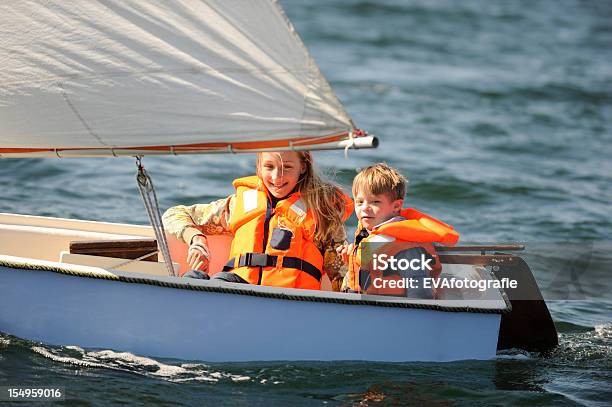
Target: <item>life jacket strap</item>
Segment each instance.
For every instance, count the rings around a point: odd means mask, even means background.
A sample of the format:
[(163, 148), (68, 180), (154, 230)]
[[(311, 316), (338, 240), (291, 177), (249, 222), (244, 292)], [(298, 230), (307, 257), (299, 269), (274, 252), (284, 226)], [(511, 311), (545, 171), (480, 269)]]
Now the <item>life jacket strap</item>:
[[(270, 255), (263, 253), (247, 253), (231, 259), (227, 262), (222, 271), (230, 271), (236, 267), (272, 267), (277, 266), (278, 256)], [(302, 259), (295, 257), (283, 257), (282, 263), (281, 267), (298, 269), (310, 275), (318, 281), (320, 281), (322, 277), (322, 272), (317, 267)]]

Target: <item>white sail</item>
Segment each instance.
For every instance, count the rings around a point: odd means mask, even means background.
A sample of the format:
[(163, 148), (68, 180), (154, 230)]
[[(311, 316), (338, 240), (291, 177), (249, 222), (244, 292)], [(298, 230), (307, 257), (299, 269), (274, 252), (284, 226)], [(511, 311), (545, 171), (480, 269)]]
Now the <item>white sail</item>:
[(0, 3), (0, 156), (91, 155), (152, 154), (239, 150), (243, 151), (336, 142), (347, 138), (355, 127), (277, 2), (270, 0), (143, 1), (139, 0), (105, 1), (50, 1), (5, 0)]

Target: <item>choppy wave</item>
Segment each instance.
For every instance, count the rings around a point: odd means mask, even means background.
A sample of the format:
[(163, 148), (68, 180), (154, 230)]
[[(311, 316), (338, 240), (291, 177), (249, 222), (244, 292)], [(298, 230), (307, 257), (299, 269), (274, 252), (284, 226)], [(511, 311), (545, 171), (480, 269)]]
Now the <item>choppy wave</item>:
[[(233, 364), (239, 369), (250, 374), (237, 374), (216, 369), (211, 365), (194, 362), (166, 361), (137, 355), (127, 352), (118, 352), (110, 350), (86, 350), (78, 346), (50, 346), (21, 339), (5, 334), (0, 334), (0, 348), (26, 348), (39, 355), (52, 361), (77, 367), (107, 369), (162, 379), (173, 382), (201, 381), (206, 382), (217, 382), (221, 380), (230, 380), (236, 382), (247, 381), (265, 384), (278, 384), (288, 381), (298, 381), (306, 373), (302, 370), (311, 363), (286, 364), (282, 363), (259, 363), (259, 368), (253, 369), (247, 364)], [(508, 349), (497, 353), (497, 360), (538, 361), (548, 364), (572, 366), (596, 366), (600, 363), (612, 366), (612, 323), (601, 324), (591, 328), (567, 322), (556, 322), (559, 333), (559, 347), (548, 355), (541, 355), (536, 352), (530, 352), (520, 349)], [(343, 363), (350, 368), (364, 363)], [(404, 365), (398, 364), (380, 363), (380, 365)], [(442, 367), (446, 364), (434, 364)]]
[(176, 383), (192, 381), (209, 382), (213, 383), (222, 380), (229, 380), (236, 382), (252, 380), (250, 376), (238, 375), (215, 370), (204, 364), (192, 363), (183, 363), (175, 364), (165, 363), (148, 357), (138, 356), (128, 352), (116, 352), (111, 350), (87, 351), (77, 346), (54, 347), (44, 346), (32, 346), (31, 350), (38, 354), (55, 362), (79, 367), (90, 368), (107, 369), (149, 377), (157, 378)]
[[(467, 361), (448, 363), (285, 362), (214, 364), (195, 361), (164, 360), (108, 350), (88, 350), (75, 346), (56, 347), (28, 341), (0, 334), (0, 367), (13, 363), (20, 364), (11, 370), (16, 378), (29, 373), (21, 371), (23, 355), (31, 354), (36, 357), (26, 356), (36, 368), (37, 374), (65, 383), (68, 393), (86, 389), (91, 400), (108, 400), (109, 395), (123, 401), (136, 400), (122, 390), (127, 386), (136, 394), (147, 393), (158, 402), (173, 400), (178, 404), (225, 404), (239, 401), (250, 405), (291, 404), (310, 404), (370, 405), (376, 403), (427, 405), (447, 405), (452, 403), (513, 405), (521, 400), (549, 405), (580, 403), (595, 405), (607, 395), (601, 388), (610, 369), (612, 325), (606, 324), (594, 328), (562, 327), (559, 350), (545, 356), (516, 349), (500, 352), (494, 361)], [(156, 386), (154, 392), (144, 379), (177, 386), (168, 388)], [(96, 389), (100, 377), (104, 378), (105, 387)], [(599, 379), (584, 380), (597, 374)], [(576, 384), (569, 387), (566, 380)]]
[(502, 350), (497, 352), (496, 359), (499, 360), (518, 360), (520, 361), (531, 360), (536, 358), (540, 355), (536, 352), (531, 352), (520, 349), (513, 348), (513, 349)]
[(560, 333), (560, 345), (553, 353), (551, 357), (551, 362), (555, 364), (559, 364), (573, 367), (607, 369), (608, 371), (612, 369), (612, 324), (598, 325), (593, 329), (586, 332), (576, 333)]

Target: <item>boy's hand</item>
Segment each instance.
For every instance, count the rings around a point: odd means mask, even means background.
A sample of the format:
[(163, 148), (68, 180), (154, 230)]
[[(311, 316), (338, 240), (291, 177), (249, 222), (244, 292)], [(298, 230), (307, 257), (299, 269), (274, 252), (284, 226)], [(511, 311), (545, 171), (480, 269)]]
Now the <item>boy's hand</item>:
[(337, 247), (336, 250), (341, 259), (342, 259), (343, 263), (348, 263), (348, 257), (351, 252), (352, 254), (352, 252), (354, 248), (354, 244), (353, 243), (349, 244), (348, 243), (344, 243), (343, 245)]

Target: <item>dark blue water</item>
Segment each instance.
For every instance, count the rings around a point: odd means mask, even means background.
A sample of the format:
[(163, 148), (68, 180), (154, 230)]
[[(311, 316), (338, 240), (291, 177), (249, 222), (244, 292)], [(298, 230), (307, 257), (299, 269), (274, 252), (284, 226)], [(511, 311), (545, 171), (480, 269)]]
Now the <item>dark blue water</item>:
[[(351, 152), (346, 160), (341, 152), (316, 153), (317, 162), (326, 175), (348, 187), (357, 168), (382, 160), (400, 169), (410, 180), (407, 203), (452, 223), (461, 232), (463, 241), (528, 243), (527, 257), (542, 288), (560, 334), (560, 347), (548, 357), (517, 351), (502, 354), (494, 361), (435, 364), (322, 363), (208, 364), (203, 361), (156, 360), (101, 350), (50, 347), (3, 335), (0, 339), (0, 384), (52, 384), (65, 386), (69, 405), (129, 404), (156, 405), (483, 405), (607, 405), (612, 398), (612, 283), (612, 225), (612, 1), (480, 1), (424, 0), (420, 1), (286, 0), (281, 3), (357, 125), (381, 138), (380, 149)], [(135, 166), (131, 159), (57, 160), (0, 160), (0, 211), (141, 224), (148, 222), (134, 182)], [(208, 201), (231, 194), (230, 180), (253, 172), (253, 156), (191, 156), (145, 159), (145, 165), (154, 178), (161, 206)], [(589, 257), (573, 281), (568, 275), (569, 252)], [(350, 337), (321, 339), (329, 346), (339, 346)]]

